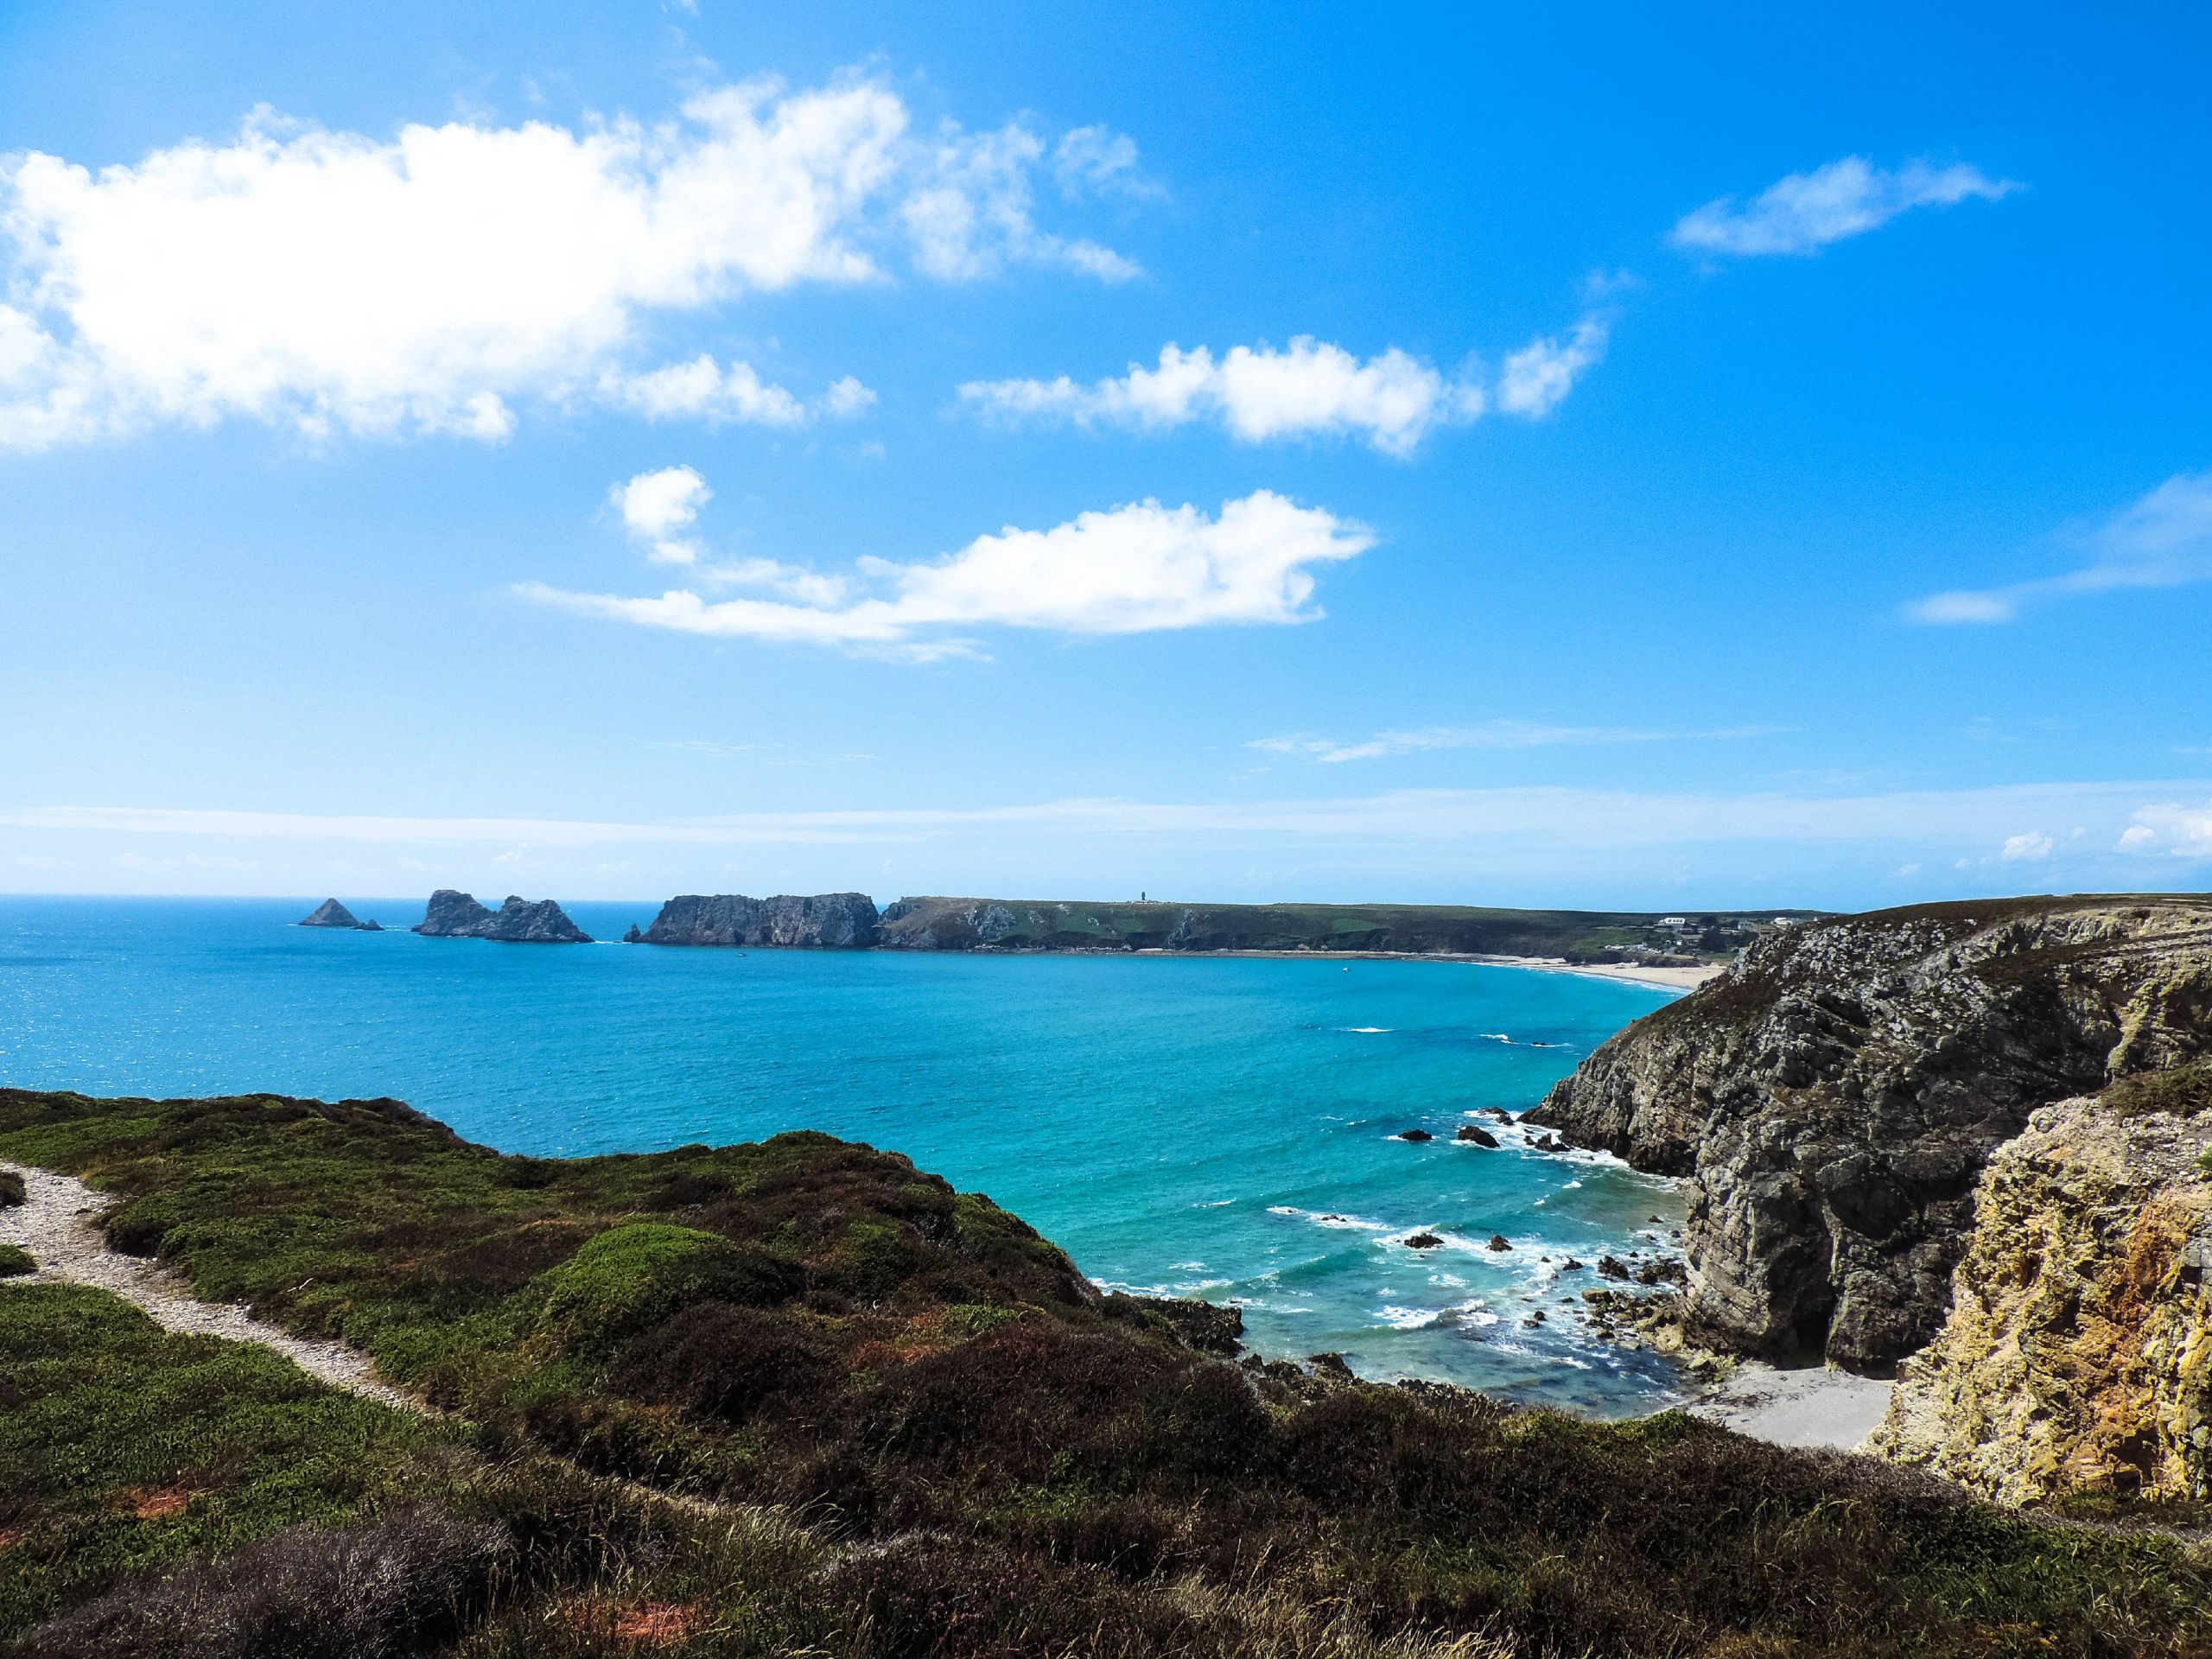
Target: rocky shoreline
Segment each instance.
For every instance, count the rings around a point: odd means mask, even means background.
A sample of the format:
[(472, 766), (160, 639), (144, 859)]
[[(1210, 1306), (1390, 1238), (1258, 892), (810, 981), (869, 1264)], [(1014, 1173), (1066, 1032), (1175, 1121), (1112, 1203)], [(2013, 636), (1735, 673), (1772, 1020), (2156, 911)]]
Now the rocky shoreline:
[(1949, 1304), (1951, 1272), (1964, 1249), (1982, 1167), (2039, 1105), (2101, 1087), (2113, 1077), (2171, 1065), (2212, 1050), (2212, 901), (2164, 897), (1946, 905), (1823, 922), (1770, 935), (1713, 983), (1637, 1023), (1601, 1046), (1530, 1116), (1576, 1144), (1613, 1151), (1639, 1169), (1687, 1178), (1690, 1195), (1688, 1321), (1700, 1341), (1768, 1358), (1824, 1359), (1859, 1370), (1891, 1367), (1932, 1338)]
[(2002, 1503), (2041, 1503), (2078, 1491), (2204, 1502), (2212, 1490), (2212, 899), (2160, 895), (1988, 901), (1842, 918), (1763, 938), (1720, 978), (1607, 1041), (1524, 1120), (1685, 1183), (1690, 1204), (1681, 1293), (1599, 1309), (1619, 1338), (1692, 1357), (1702, 1350), (1801, 1368), (1739, 1372), (1702, 1403), (1726, 1421), (1773, 1404), (1734, 1398), (1744, 1389), (1850, 1428), (1866, 1424), (1868, 1402), (1886, 1399), (1866, 1450), (1945, 1475)]

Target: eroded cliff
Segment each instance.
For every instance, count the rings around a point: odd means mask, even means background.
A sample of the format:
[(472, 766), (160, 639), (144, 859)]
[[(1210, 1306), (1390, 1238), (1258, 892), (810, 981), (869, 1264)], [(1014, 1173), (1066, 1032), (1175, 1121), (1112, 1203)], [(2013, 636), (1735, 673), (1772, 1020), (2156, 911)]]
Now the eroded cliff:
[(734, 947), (806, 946), (826, 948), (865, 948), (875, 943), (879, 912), (871, 899), (863, 893), (846, 893), (805, 896), (779, 895), (760, 899), (743, 895), (681, 895), (666, 901), (649, 927), (626, 935), (627, 942), (654, 944)]
[(1980, 1185), (1976, 1226), (1955, 1274), (1952, 1310), (1934, 1343), (1904, 1364), (1888, 1416), (1870, 1448), (1897, 1461), (1925, 1466), (2002, 1503), (2033, 1503), (2084, 1491), (2159, 1499), (2212, 1499), (2212, 1066), (2199, 1066), (2035, 1111), (2025, 1133), (1997, 1152)]
[(1949, 1306), (1951, 1277), (1973, 1225), (1974, 1186), (1994, 1149), (2021, 1132), (2035, 1108), (2101, 1088), (2113, 1077), (2171, 1066), (2212, 1051), (2212, 899), (2188, 896), (2014, 899), (1925, 906), (1818, 922), (1762, 938), (1726, 975), (1611, 1039), (1555, 1089), (1530, 1120), (1689, 1183), (1688, 1320), (1694, 1338), (1719, 1347), (1882, 1369), (1933, 1338)]

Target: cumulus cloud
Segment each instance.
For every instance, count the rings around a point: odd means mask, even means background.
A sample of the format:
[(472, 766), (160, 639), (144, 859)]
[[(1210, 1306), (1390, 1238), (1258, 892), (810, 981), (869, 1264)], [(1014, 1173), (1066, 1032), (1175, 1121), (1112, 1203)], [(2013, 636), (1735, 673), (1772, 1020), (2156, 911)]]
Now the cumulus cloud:
[(700, 507), (712, 497), (712, 492), (701, 475), (689, 466), (676, 466), (636, 475), (610, 490), (609, 502), (618, 512), (629, 535), (656, 562), (691, 565), (701, 556), (699, 544), (686, 533), (695, 525)]
[(760, 291), (887, 280), (894, 256), (942, 280), (972, 280), (1015, 264), (1049, 264), (1117, 279), (1135, 267), (1103, 245), (1046, 231), (1034, 217), (1036, 178), (1049, 177), (1065, 195), (1116, 192), (1135, 168), (1134, 147), (1096, 128), (1065, 135), (1064, 156), (1021, 122), (992, 132), (913, 134), (905, 104), (880, 83), (854, 79), (796, 92), (760, 81), (702, 92), (659, 123), (407, 124), (389, 141), (254, 113), (229, 143), (187, 142), (98, 171), (35, 151), (0, 159), (0, 448), (33, 449), (175, 423), (203, 426), (240, 416), (322, 434), (444, 432), (497, 440), (513, 429), (517, 401), (598, 401), (645, 415), (792, 424), (866, 406), (867, 389), (844, 379), (808, 404), (736, 362), (639, 363), (650, 327)]
[(2003, 842), (1999, 854), (2001, 861), (2010, 862), (2042, 861), (2050, 857), (2055, 849), (2055, 843), (2051, 836), (2038, 830), (2010, 835)]
[(2171, 803), (2148, 805), (2133, 813), (2133, 821), (2120, 835), (2116, 844), (2119, 851), (2190, 859), (2212, 859), (2212, 799), (2196, 805)]
[(1784, 176), (1744, 206), (1732, 197), (1716, 199), (1681, 219), (1669, 238), (1676, 247), (1703, 253), (1738, 257), (1810, 254), (1830, 244), (1872, 231), (1913, 207), (1951, 206), (1972, 198), (1994, 200), (2023, 188), (2013, 181), (1993, 180), (1972, 165), (1958, 164), (1939, 168), (1916, 159), (1893, 171), (1875, 167), (1861, 156), (1849, 156), (1814, 170)]
[(2086, 563), (2064, 574), (1987, 588), (1945, 591), (1910, 602), (1904, 607), (1908, 620), (1931, 625), (2011, 623), (2031, 603), (2069, 595), (2123, 589), (2173, 588), (2212, 579), (2212, 472), (2176, 475), (2100, 524), (2063, 533), (2060, 539), (2086, 554)]
[(1531, 420), (1548, 415), (1604, 353), (1608, 324), (1592, 315), (1564, 337), (1541, 338), (1508, 357), (1494, 385), (1471, 369), (1450, 376), (1395, 346), (1363, 360), (1342, 346), (1298, 336), (1286, 347), (1236, 346), (1217, 359), (1208, 347), (1163, 346), (1155, 366), (1130, 363), (1125, 374), (1082, 385), (1067, 377), (968, 382), (957, 390), (962, 403), (987, 419), (1010, 424), (1051, 422), (1157, 432), (1205, 421), (1219, 426), (1242, 442), (1260, 443), (1287, 438), (1351, 435), (1386, 454), (1404, 457), (1438, 428), (1475, 421), (1491, 408)]
[[(573, 592), (531, 582), (517, 590), (525, 598), (577, 613), (688, 632), (852, 647), (918, 660), (975, 652), (957, 631), (988, 626), (1108, 635), (1231, 624), (1294, 624), (1315, 619), (1313, 567), (1357, 556), (1374, 539), (1363, 527), (1264, 490), (1228, 503), (1212, 518), (1192, 505), (1167, 508), (1153, 499), (1085, 514), (1046, 531), (1005, 528), (938, 561), (906, 563), (863, 557), (849, 579), (819, 577), (772, 563), (721, 567), (709, 575), (725, 586), (781, 586), (787, 599), (709, 598), (697, 585), (644, 598)], [(795, 592), (796, 577), (821, 586)]]
[(1749, 727), (1700, 731), (1662, 731), (1610, 727), (1567, 726), (1503, 720), (1476, 726), (1444, 726), (1382, 731), (1363, 741), (1344, 741), (1305, 734), (1255, 739), (1246, 747), (1270, 753), (1309, 758), (1325, 764), (1393, 758), (1414, 753), (1454, 749), (1523, 749), (1546, 747), (1747, 739), (1777, 734), (1780, 728)]

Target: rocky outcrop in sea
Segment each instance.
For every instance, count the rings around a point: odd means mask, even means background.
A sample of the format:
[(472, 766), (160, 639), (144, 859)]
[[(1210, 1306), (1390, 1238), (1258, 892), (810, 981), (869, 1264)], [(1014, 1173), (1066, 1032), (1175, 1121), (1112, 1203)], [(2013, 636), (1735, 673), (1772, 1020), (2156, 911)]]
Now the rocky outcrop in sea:
[(653, 944), (739, 947), (796, 946), (845, 949), (866, 948), (875, 944), (879, 917), (874, 903), (863, 893), (846, 893), (806, 896), (780, 895), (760, 899), (742, 895), (682, 895), (666, 901), (651, 925), (641, 931), (633, 927), (626, 936), (626, 942)]
[(2212, 899), (2149, 896), (1985, 901), (1917, 907), (1790, 927), (1758, 940), (1727, 973), (1604, 1044), (1526, 1120), (1688, 1183), (1687, 1321), (1691, 1339), (1719, 1348), (1884, 1370), (1933, 1338), (1951, 1306), (1952, 1275), (1974, 1230), (1975, 1187), (1995, 1150), (2023, 1131), (2035, 1109), (2212, 1052)]
[(384, 931), (376, 920), (358, 920), (348, 908), (334, 898), (327, 899), (312, 912), (296, 925), (302, 926), (375, 931)]
[(496, 913), (486, 908), (467, 893), (442, 888), (431, 894), (424, 922), (411, 931), (426, 937), (479, 939), (517, 943), (593, 943), (590, 936), (575, 925), (557, 903), (550, 899), (531, 901), (510, 894)]
[[(2212, 1497), (2212, 1067), (2192, 1068), (2196, 1087), (2120, 1088), (2035, 1111), (2025, 1133), (1997, 1153), (1980, 1184), (1977, 1221), (1955, 1276), (1951, 1312), (1933, 1344), (1904, 1364), (1887, 1418), (1869, 1445), (1879, 1455), (1931, 1469), (2002, 1503), (2037, 1503), (2085, 1492), (2199, 1503)], [(2178, 1109), (2158, 1109), (2162, 1092)], [(2190, 1072), (2160, 1080), (2186, 1084)]]

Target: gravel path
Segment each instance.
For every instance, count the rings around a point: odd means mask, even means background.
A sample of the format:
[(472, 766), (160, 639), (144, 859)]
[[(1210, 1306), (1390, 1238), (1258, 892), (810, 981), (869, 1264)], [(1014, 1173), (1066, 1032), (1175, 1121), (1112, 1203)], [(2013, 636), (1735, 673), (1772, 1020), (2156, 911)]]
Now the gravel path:
[(18, 1245), (36, 1261), (41, 1271), (33, 1278), (14, 1281), (60, 1281), (95, 1287), (128, 1299), (168, 1331), (257, 1344), (282, 1355), (325, 1382), (393, 1407), (421, 1412), (423, 1404), (372, 1376), (369, 1358), (341, 1342), (304, 1339), (251, 1317), (243, 1306), (223, 1306), (200, 1300), (181, 1282), (155, 1262), (111, 1250), (95, 1222), (111, 1201), (73, 1177), (0, 1161), (0, 1168), (21, 1174), (27, 1188), (26, 1204), (0, 1209), (0, 1242)]

